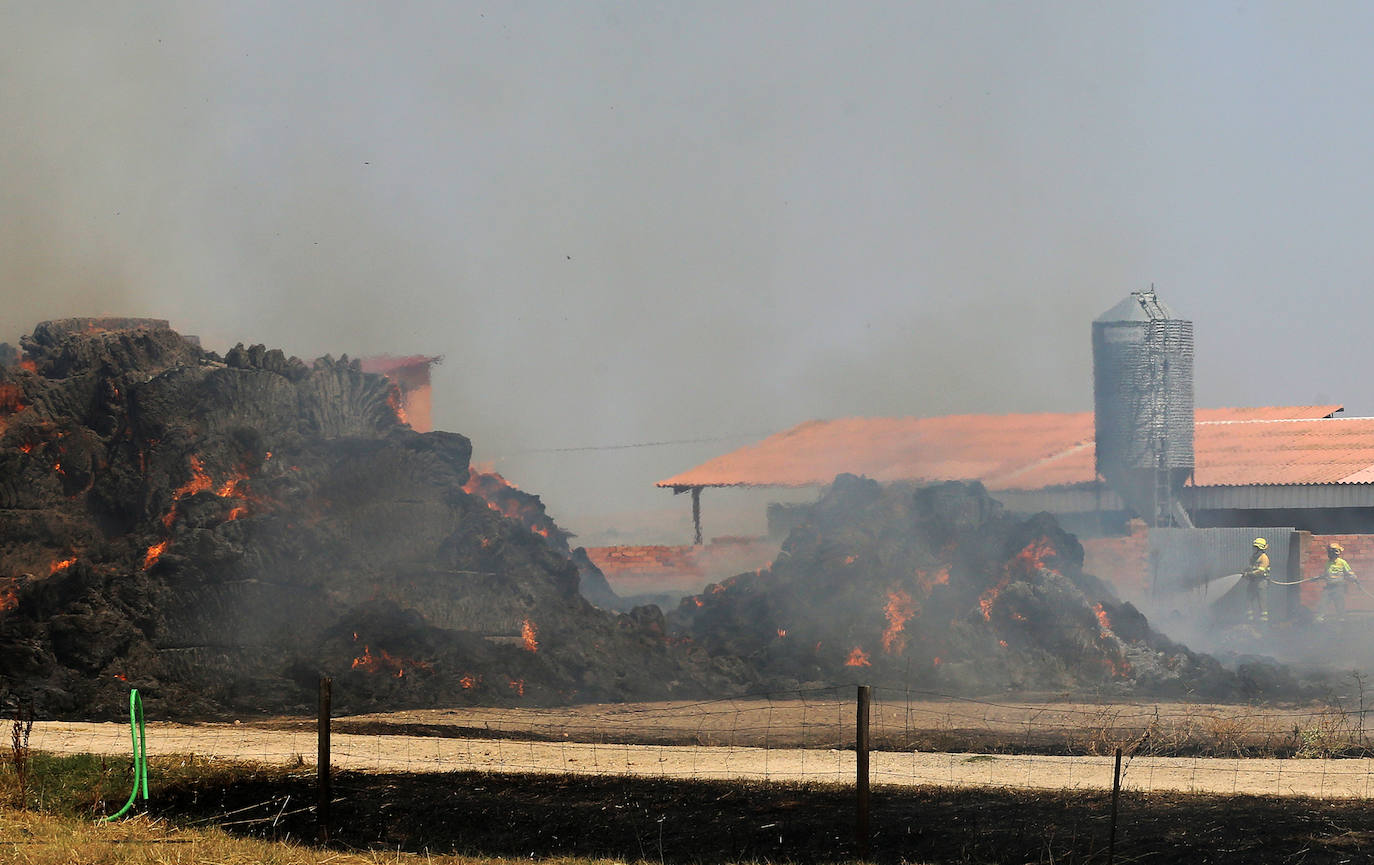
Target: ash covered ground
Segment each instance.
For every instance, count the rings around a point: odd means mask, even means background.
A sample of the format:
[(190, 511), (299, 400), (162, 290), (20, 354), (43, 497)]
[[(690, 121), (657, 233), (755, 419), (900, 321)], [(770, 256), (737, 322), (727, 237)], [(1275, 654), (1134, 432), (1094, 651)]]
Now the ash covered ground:
[(51, 717), (116, 717), (135, 686), (164, 718), (308, 712), (319, 675), (332, 675), (341, 712), (519, 701), (542, 704), (719, 696), (848, 680), (961, 692), (1083, 690), (1218, 698), (1270, 696), (1293, 687), (1283, 669), (1257, 663), (1231, 671), (1168, 640), (1082, 568), (1082, 548), (1048, 516), (1013, 519), (975, 483), (912, 488), (841, 476), (789, 539), (771, 567), (711, 587), (666, 616), (654, 606), (614, 615), (592, 604), (610, 596), (604, 579), (532, 496), (469, 466), (470, 442), (456, 433), (412, 431), (400, 415), (396, 388), (345, 358), (306, 362), (257, 345), (218, 356), (162, 326), (108, 329), (76, 320), (41, 324), (0, 367), (0, 702), (29, 702)]

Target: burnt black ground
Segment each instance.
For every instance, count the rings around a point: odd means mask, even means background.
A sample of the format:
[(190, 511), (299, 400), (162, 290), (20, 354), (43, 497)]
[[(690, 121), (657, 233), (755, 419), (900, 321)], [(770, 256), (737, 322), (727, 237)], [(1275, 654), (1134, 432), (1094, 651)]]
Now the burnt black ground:
[[(746, 861), (823, 863), (855, 860), (854, 790), (832, 786), (457, 773), (442, 775), (372, 775), (341, 773), (334, 780), (332, 846), (513, 857), (578, 856), (679, 863)], [(873, 789), (871, 861), (893, 863), (1106, 863), (1111, 793), (1034, 792), (987, 789)], [(1162, 863), (1354, 863), (1374, 860), (1374, 812), (1362, 801), (1128, 793), (1120, 799), (1116, 861)], [(263, 773), (226, 786), (192, 784), (153, 791), (152, 812), (176, 820), (217, 822), (233, 832), (269, 838), (310, 839), (315, 835), (313, 775), (304, 771), (285, 777)]]

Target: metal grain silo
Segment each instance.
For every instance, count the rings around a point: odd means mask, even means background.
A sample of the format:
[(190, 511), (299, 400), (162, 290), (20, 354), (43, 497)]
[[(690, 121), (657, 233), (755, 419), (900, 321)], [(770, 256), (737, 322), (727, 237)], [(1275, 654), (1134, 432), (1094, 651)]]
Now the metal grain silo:
[(1092, 322), (1097, 471), (1140, 517), (1153, 525), (1191, 525), (1185, 512), (1177, 504), (1177, 495), (1194, 468), (1193, 322), (1179, 318), (1149, 290), (1135, 292)]

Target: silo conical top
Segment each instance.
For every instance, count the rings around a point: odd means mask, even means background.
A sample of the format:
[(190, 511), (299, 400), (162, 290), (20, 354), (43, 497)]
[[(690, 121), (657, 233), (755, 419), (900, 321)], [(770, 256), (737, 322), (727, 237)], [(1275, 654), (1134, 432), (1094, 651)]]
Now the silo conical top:
[(1172, 309), (1158, 299), (1153, 289), (1132, 291), (1130, 295), (1094, 320), (1101, 323), (1124, 322), (1141, 322), (1154, 320), (1177, 319), (1178, 317)]

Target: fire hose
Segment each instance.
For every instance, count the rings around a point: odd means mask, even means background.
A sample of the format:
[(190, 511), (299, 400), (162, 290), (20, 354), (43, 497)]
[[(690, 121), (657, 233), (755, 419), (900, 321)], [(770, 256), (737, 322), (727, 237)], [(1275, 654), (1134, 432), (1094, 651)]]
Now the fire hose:
[(146, 741), (142, 701), (137, 689), (131, 689), (130, 694), (130, 723), (134, 776), (133, 787), (127, 801), (117, 813), (104, 818), (101, 822), (115, 821), (124, 815), (132, 808), (141, 788), (142, 798), (146, 801), (148, 797), (147, 782)]
[[(1313, 577), (1298, 580), (1285, 582), (1285, 581), (1268, 580), (1271, 584), (1281, 586), (1290, 586), (1303, 584), (1309, 582), (1322, 581), (1324, 577)], [(1374, 598), (1374, 594), (1365, 589), (1358, 579), (1351, 579), (1347, 581), (1368, 597)]]

